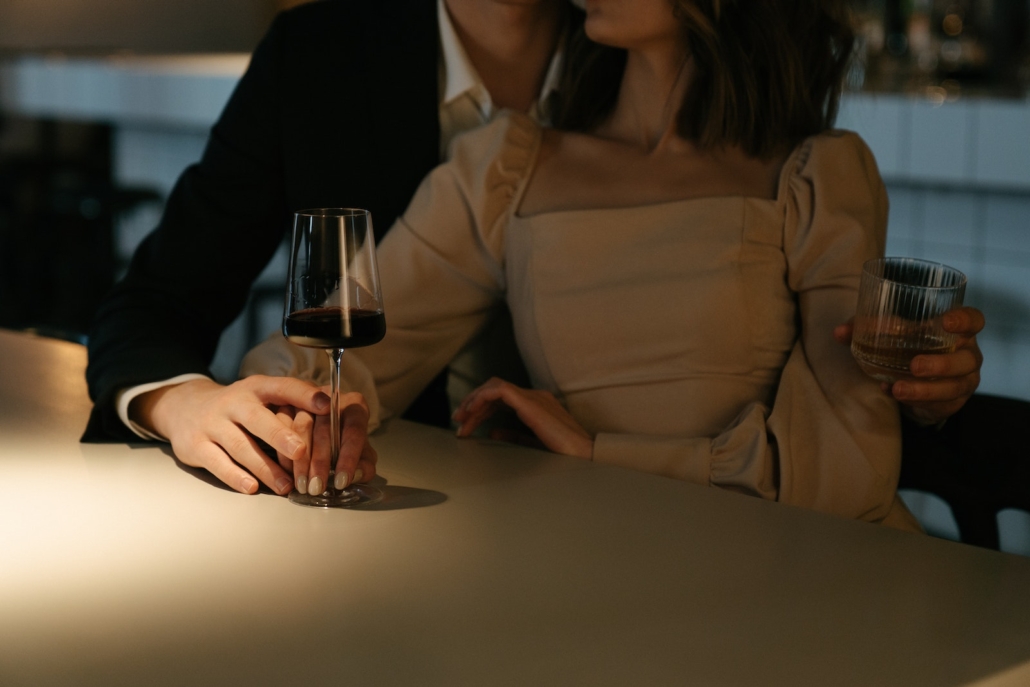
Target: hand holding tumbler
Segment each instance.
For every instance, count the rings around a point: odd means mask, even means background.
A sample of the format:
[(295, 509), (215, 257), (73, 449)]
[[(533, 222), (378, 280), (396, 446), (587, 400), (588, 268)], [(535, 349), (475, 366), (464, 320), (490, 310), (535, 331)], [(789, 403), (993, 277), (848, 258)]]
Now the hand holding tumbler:
[(960, 271), (939, 263), (910, 258), (887, 257), (870, 260), (864, 264), (859, 290), (859, 297), (852, 340), (852, 354), (865, 373), (882, 382), (892, 383), (904, 377), (911, 377), (910, 366), (916, 355), (946, 353), (955, 351), (958, 335), (946, 331), (943, 326), (943, 314), (962, 305), (967, 279)]

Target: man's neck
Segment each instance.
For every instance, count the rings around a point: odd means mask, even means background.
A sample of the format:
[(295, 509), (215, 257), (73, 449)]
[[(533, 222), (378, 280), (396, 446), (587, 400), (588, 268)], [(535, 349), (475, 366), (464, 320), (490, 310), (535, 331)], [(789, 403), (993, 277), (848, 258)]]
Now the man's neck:
[(524, 112), (529, 110), (540, 94), (549, 64), (558, 43), (565, 16), (567, 0), (444, 0), (459, 39), (497, 108), (509, 108)]

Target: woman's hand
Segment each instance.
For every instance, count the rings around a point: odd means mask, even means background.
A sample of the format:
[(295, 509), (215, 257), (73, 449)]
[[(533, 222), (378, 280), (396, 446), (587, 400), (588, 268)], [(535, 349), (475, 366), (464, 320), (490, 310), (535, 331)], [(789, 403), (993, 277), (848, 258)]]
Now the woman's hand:
[[(902, 404), (902, 410), (919, 423), (934, 424), (944, 421), (959, 410), (979, 386), (983, 356), (976, 342), (976, 335), (986, 326), (983, 312), (971, 307), (964, 307), (946, 313), (943, 318), (944, 330), (960, 335), (954, 352), (942, 354), (925, 354), (914, 357), (911, 364), (912, 379), (898, 380), (893, 385), (883, 384), (884, 390)], [(834, 329), (834, 336), (841, 344), (851, 344), (852, 321)]]
[(551, 393), (542, 390), (524, 389), (495, 377), (467, 395), (452, 418), (459, 423), (457, 433), (459, 437), (469, 436), (481, 423), (501, 409), (508, 408), (533, 432), (546, 448), (556, 453), (588, 459), (592, 457), (593, 439), (566, 410)]
[[(312, 448), (301, 455), (291, 457), (281, 452), (276, 452), (280, 466), (294, 477), (297, 491), (314, 495), (322, 494), (327, 485), (330, 462), (330, 420), (328, 415), (313, 415), (304, 409), (291, 406), (283, 406), (276, 409), (276, 415), (285, 426), (305, 438), (307, 446)], [(341, 444), (340, 453), (336, 464), (334, 486), (338, 489), (344, 489), (353, 482), (367, 482), (376, 475), (377, 454), (368, 441), (369, 409), (363, 396), (358, 393), (345, 393), (340, 396), (341, 418)]]
[(251, 376), (225, 387), (209, 379), (195, 380), (154, 390), (136, 397), (130, 404), (129, 413), (131, 419), (170, 441), (175, 455), (185, 464), (206, 469), (227, 485), (242, 493), (253, 494), (258, 490), (258, 479), (278, 494), (285, 495), (293, 489), (293, 479), (258, 446), (258, 440), (265, 442), (280, 454), (294, 460), (309, 454), (309, 439), (281, 422), (270, 408), (285, 405), (302, 409), (311, 415), (322, 416), (329, 412), (330, 398), (312, 383), (285, 377)]

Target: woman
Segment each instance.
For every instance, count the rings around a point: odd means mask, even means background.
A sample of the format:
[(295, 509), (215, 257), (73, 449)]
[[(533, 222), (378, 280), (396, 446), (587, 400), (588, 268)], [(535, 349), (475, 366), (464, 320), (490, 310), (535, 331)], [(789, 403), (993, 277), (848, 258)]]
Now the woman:
[[(895, 493), (900, 457), (897, 410), (828, 333), (853, 314), (861, 264), (884, 251), (887, 199), (872, 156), (855, 134), (829, 131), (853, 40), (843, 0), (732, 2), (725, 0), (588, 0), (583, 40), (570, 45), (564, 107), (553, 130), (514, 114), (457, 140), (449, 163), (433, 171), (379, 249), (380, 266), (390, 329), (380, 345), (347, 353), (348, 379), (366, 396), (374, 424), (382, 408), (400, 412), (478, 329), (493, 303), (506, 298), (534, 390), (493, 379), (468, 397), (454, 416), (465, 436), (502, 405), (510, 407), (545, 446), (557, 452), (722, 487), (849, 517), (918, 530)], [(244, 374), (259, 372), (324, 379), (325, 354), (290, 346), (277, 337), (254, 350), (244, 364)], [(363, 440), (365, 406), (356, 396), (350, 438), (365, 449), (357, 479), (368, 479), (375, 457)], [(299, 483), (319, 491), (329, 471), (325, 455), (292, 467)], [(352, 452), (339, 476), (345, 483), (359, 457)]]

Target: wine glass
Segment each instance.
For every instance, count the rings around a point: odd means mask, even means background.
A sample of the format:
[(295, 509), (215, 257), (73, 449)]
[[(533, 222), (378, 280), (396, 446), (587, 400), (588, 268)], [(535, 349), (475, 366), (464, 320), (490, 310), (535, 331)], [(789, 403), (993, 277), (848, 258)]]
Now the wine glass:
[(386, 327), (378, 276), (371, 216), (367, 210), (346, 208), (325, 208), (295, 212), (283, 328), (284, 337), (296, 345), (325, 349), (331, 360), (331, 395), (330, 428), (331, 464), (325, 492), (314, 496), (294, 490), (289, 497), (293, 503), (326, 508), (348, 508), (375, 502), (381, 498), (380, 490), (365, 484), (353, 484), (342, 490), (335, 489), (334, 477), (341, 441), (340, 416), (340, 363), (344, 349), (375, 344), (385, 336)]

